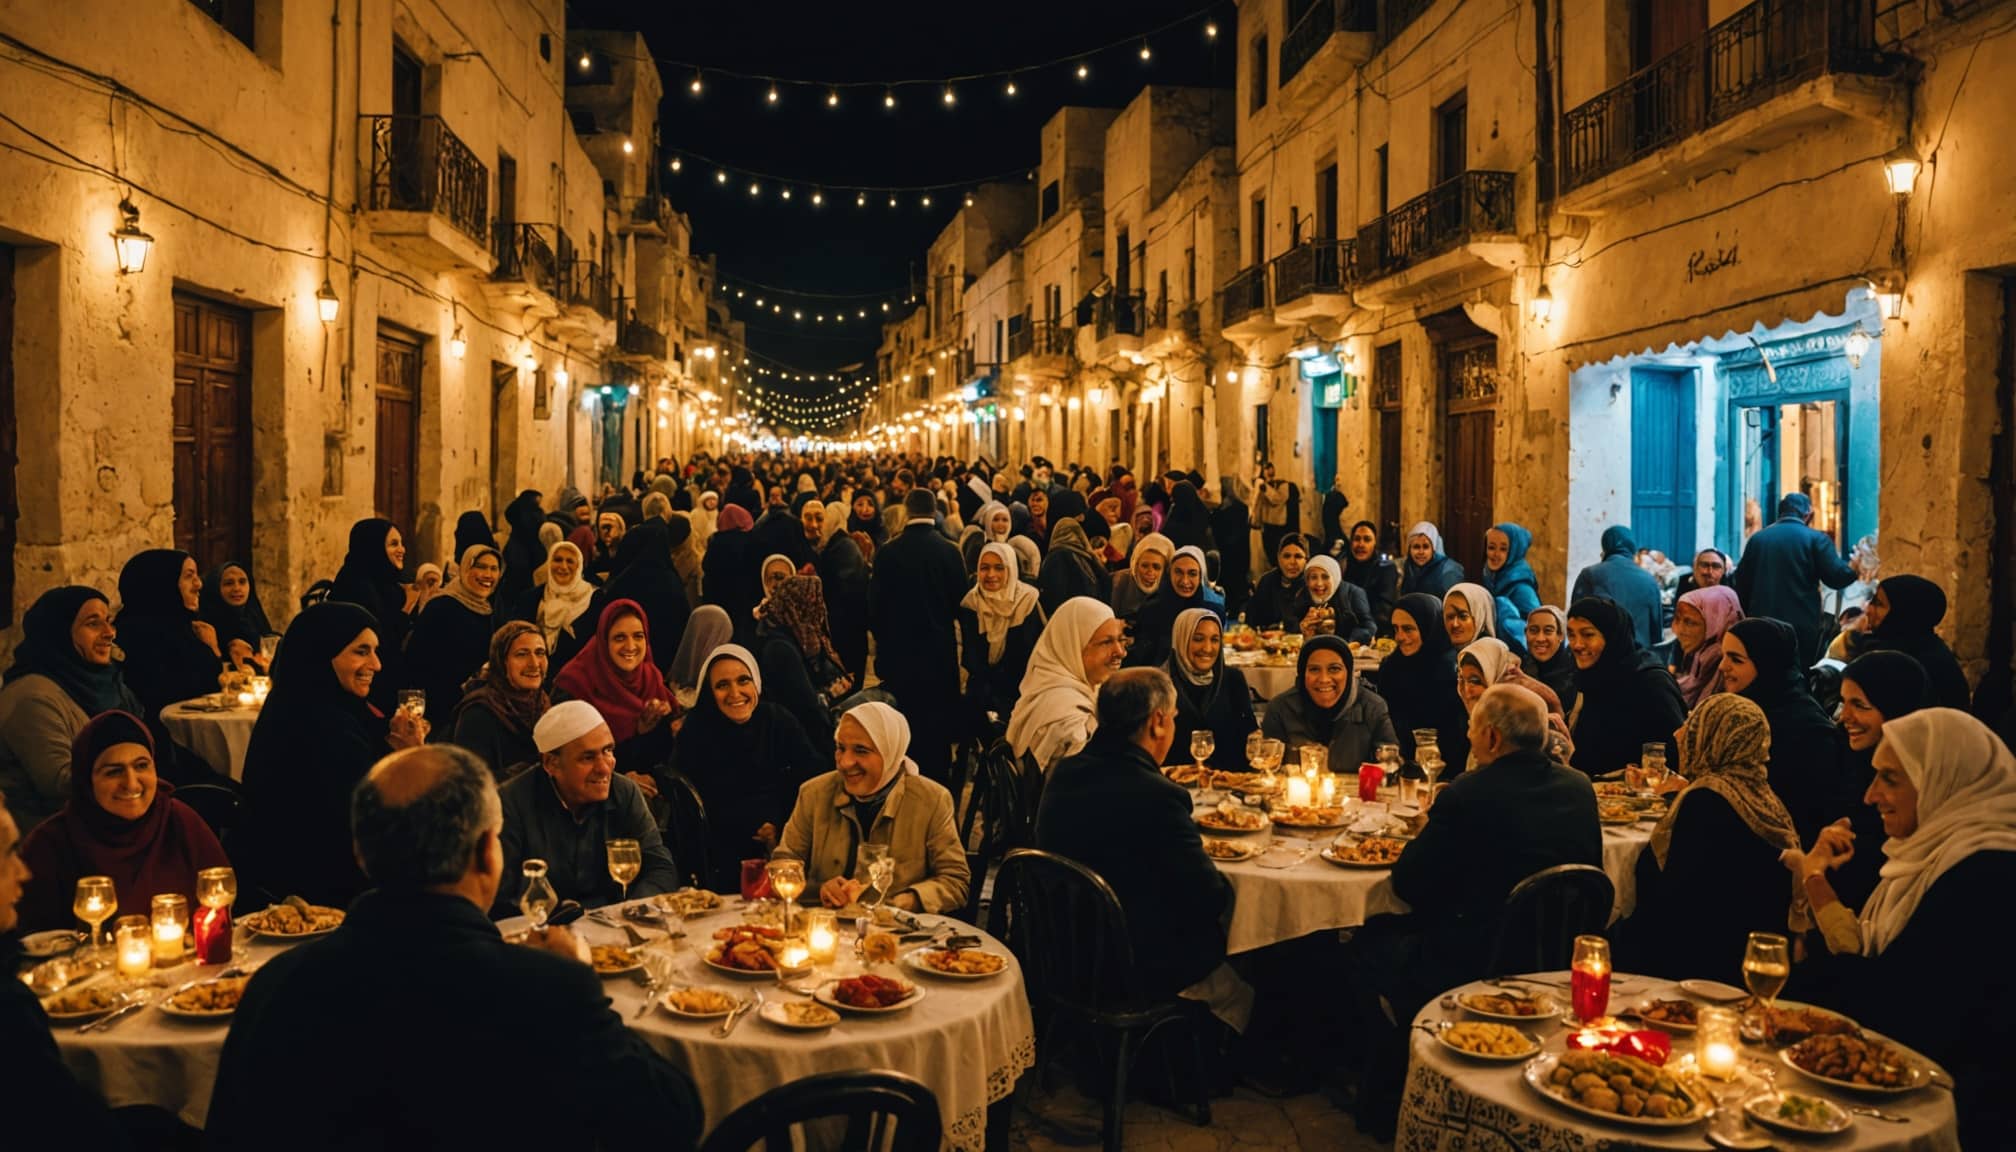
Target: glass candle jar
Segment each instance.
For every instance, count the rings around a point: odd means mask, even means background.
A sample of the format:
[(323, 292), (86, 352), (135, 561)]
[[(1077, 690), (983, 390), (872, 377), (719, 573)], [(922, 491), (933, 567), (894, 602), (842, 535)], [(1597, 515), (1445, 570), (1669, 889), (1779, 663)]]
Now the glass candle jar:
[(181, 963), (190, 923), (190, 910), (188, 898), (179, 894), (162, 894), (154, 896), (151, 906), (151, 920), (154, 961), (160, 965), (169, 966)]
[(1695, 1041), (1697, 1067), (1703, 1075), (1723, 1080), (1734, 1078), (1740, 1064), (1740, 1017), (1734, 1010), (1720, 1007), (1704, 1007), (1699, 1011)]
[(140, 915), (130, 915), (118, 919), (114, 924), (115, 963), (118, 976), (137, 979), (146, 976), (153, 963), (152, 929), (148, 918)]
[(833, 963), (837, 953), (839, 936), (836, 910), (828, 908), (818, 908), (807, 911), (805, 920), (806, 942), (812, 963), (822, 965)]

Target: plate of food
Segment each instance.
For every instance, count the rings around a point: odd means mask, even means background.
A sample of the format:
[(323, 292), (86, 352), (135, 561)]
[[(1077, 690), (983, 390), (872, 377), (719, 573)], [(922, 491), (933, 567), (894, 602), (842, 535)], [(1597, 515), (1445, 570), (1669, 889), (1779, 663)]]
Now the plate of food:
[(1895, 1094), (1916, 1090), (1932, 1080), (1927, 1064), (1902, 1048), (1868, 1032), (1860, 1035), (1826, 1034), (1811, 1037), (1780, 1050), (1780, 1060), (1809, 1078), (1828, 1086), (1861, 1092)]
[(1693, 1033), (1698, 1025), (1698, 1007), (1692, 1000), (1648, 998), (1635, 1005), (1630, 1013), (1642, 1021), (1672, 1033)]
[(1007, 956), (981, 949), (925, 948), (910, 952), (904, 961), (912, 968), (947, 978), (969, 980), (985, 979), (998, 975), (1007, 969)]
[(1748, 1098), (1743, 1104), (1744, 1113), (1762, 1126), (1796, 1134), (1831, 1135), (1845, 1131), (1853, 1125), (1853, 1118), (1845, 1109), (1823, 1098), (1791, 1092), (1771, 1091)]
[(240, 920), (255, 936), (268, 939), (291, 940), (311, 939), (327, 935), (340, 927), (346, 914), (341, 909), (310, 904), (297, 897), (289, 897), (284, 901), (247, 915)]
[(22, 952), (29, 958), (44, 959), (72, 951), (85, 940), (84, 934), (79, 931), (58, 929), (35, 932), (24, 936), (19, 941)]
[(1358, 868), (1389, 869), (1398, 860), (1407, 845), (1403, 841), (1389, 837), (1371, 836), (1343, 844), (1333, 843), (1320, 853), (1326, 861), (1341, 867)]
[(690, 887), (671, 892), (658, 894), (650, 898), (650, 902), (661, 911), (686, 916), (693, 916), (718, 909), (722, 904), (722, 896), (710, 890)]
[(79, 1021), (103, 1015), (121, 1007), (126, 1000), (107, 983), (96, 983), (81, 987), (74, 987), (61, 993), (44, 999), (42, 1005), (45, 1013), (53, 1022)]
[(1480, 992), (1457, 996), (1457, 1004), (1470, 1014), (1490, 1020), (1537, 1021), (1555, 1017), (1561, 1010), (1560, 1005), (1550, 997), (1518, 995), (1502, 992)]
[(1240, 862), (1252, 859), (1261, 854), (1262, 850), (1256, 843), (1250, 841), (1244, 842), (1208, 837), (1204, 837), (1202, 842), (1205, 854), (1214, 860), (1228, 862)]
[(702, 958), (709, 967), (727, 974), (744, 978), (774, 977), (780, 970), (788, 974), (810, 970), (809, 964), (799, 968), (785, 968), (780, 959), (786, 939), (780, 929), (762, 925), (739, 925), (719, 929), (712, 935), (716, 943)]
[(1227, 801), (1214, 808), (1199, 811), (1195, 816), (1195, 821), (1200, 827), (1213, 832), (1237, 835), (1242, 835), (1266, 831), (1270, 826), (1270, 820), (1263, 811)]
[(1342, 827), (1345, 822), (1345, 808), (1340, 805), (1282, 805), (1275, 808), (1270, 816), (1277, 826), (1306, 829), (1329, 829)]
[(744, 999), (722, 989), (704, 986), (682, 986), (669, 989), (660, 996), (658, 1003), (668, 1013), (680, 1018), (698, 1020), (714, 1019), (725, 1016), (744, 1004)]
[(1779, 1047), (1793, 1045), (1814, 1036), (1855, 1034), (1861, 1031), (1857, 1022), (1847, 1017), (1823, 1008), (1794, 1001), (1777, 1001), (1769, 1011), (1768, 1042)]
[(1598, 800), (1599, 823), (1611, 825), (1624, 825), (1635, 824), (1640, 818), (1641, 814), (1639, 810), (1631, 805), (1620, 801)]
[(1273, 795), (1283, 789), (1281, 776), (1258, 772), (1213, 771), (1208, 779), (1210, 787), (1257, 796)]
[(229, 1016), (235, 1011), (243, 995), (249, 976), (239, 976), (204, 981), (180, 988), (157, 1005), (162, 1012), (168, 1015), (187, 1018), (212, 1019)]
[(592, 966), (598, 975), (606, 976), (622, 974), (639, 970), (643, 967), (643, 961), (637, 951), (629, 947), (618, 945), (592, 945), (590, 949)]
[(1464, 1021), (1450, 1024), (1438, 1030), (1435, 1037), (1443, 1046), (1464, 1056), (1487, 1061), (1508, 1063), (1522, 1061), (1538, 1053), (1542, 1046), (1537, 1040), (1516, 1028), (1505, 1024), (1483, 1021)]
[(1713, 1003), (1737, 1003), (1749, 1000), (1751, 994), (1740, 988), (1717, 981), (1701, 979), (1686, 979), (1679, 982), (1678, 987), (1689, 996)]
[(920, 986), (897, 979), (871, 974), (846, 979), (829, 981), (815, 988), (814, 999), (828, 1007), (866, 1014), (884, 1014), (906, 1010), (924, 997), (926, 991)]
[(808, 1031), (824, 1030), (840, 1022), (841, 1015), (825, 1004), (808, 1001), (768, 1001), (758, 1009), (757, 1016), (772, 1024), (789, 1030)]
[(1635, 1057), (1587, 1050), (1573, 1050), (1561, 1053), (1540, 1055), (1527, 1063), (1521, 1076), (1530, 1087), (1559, 1105), (1596, 1118), (1625, 1125), (1653, 1128), (1677, 1128), (1693, 1124), (1714, 1112), (1704, 1092), (1699, 1099), (1667, 1071)]
[(1200, 787), (1209, 771), (1198, 764), (1173, 764), (1163, 766), (1161, 770), (1165, 777), (1174, 782), (1187, 788)]

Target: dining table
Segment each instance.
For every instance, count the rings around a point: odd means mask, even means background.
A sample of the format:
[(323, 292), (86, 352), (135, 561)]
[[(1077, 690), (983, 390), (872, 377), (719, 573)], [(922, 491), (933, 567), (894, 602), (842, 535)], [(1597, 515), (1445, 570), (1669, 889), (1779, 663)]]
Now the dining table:
[[(1412, 1023), (1409, 1064), (1394, 1147), (1412, 1152), (1529, 1152), (1534, 1149), (1697, 1150), (1710, 1147), (1709, 1131), (1767, 1141), (1749, 1147), (1824, 1148), (1834, 1152), (1956, 1152), (1960, 1147), (1950, 1078), (1932, 1062), (1913, 1052), (1908, 1056), (1926, 1070), (1925, 1085), (1902, 1093), (1851, 1090), (1820, 1083), (1797, 1069), (1773, 1047), (1747, 1042), (1741, 1046), (1738, 1075), (1724, 1082), (1695, 1077), (1692, 1034), (1674, 1029), (1666, 1067), (1705, 1095), (1703, 1105), (1717, 1114), (1668, 1127), (1653, 1127), (1581, 1112), (1527, 1079), (1525, 1058), (1488, 1060), (1458, 1052), (1442, 1040), (1444, 1024), (1476, 1018), (1462, 1003), (1470, 994), (1506, 992), (1567, 1002), (1569, 973), (1560, 971), (1458, 986), (1424, 1007)], [(1745, 1102), (1777, 1090), (1828, 1100), (1849, 1113), (1850, 1127), (1836, 1135), (1778, 1134), (1743, 1116)], [(1710, 986), (1689, 981), (1686, 989), (1668, 979), (1613, 973), (1608, 1011), (1622, 1013), (1649, 999), (1689, 999), (1705, 1007)], [(1535, 1062), (1558, 1056), (1580, 1026), (1559, 1015), (1516, 1025), (1541, 1047)]]
[(242, 705), (236, 702), (219, 703), (217, 694), (177, 702), (164, 706), (159, 714), (171, 737), (179, 744), (200, 756), (212, 767), (236, 780), (241, 780), (252, 732), (260, 713), (257, 705)]
[[(1270, 656), (1256, 650), (1241, 650), (1228, 645), (1224, 650), (1226, 667), (1240, 669), (1249, 689), (1262, 701), (1270, 700), (1294, 687), (1297, 662), (1295, 655)], [(1357, 673), (1375, 682), (1383, 656), (1377, 648), (1369, 645), (1353, 645), (1353, 667)]]
[[(949, 918), (925, 916), (924, 928), (970, 935), (1007, 961), (999, 973), (975, 980), (940, 976), (909, 962), (913, 949), (899, 963), (869, 969), (916, 985), (924, 994), (905, 1010), (871, 1015), (842, 1010), (840, 1022), (819, 1032), (788, 1030), (750, 1012), (724, 1038), (716, 1034), (721, 1019), (682, 1019), (648, 998), (642, 971), (604, 977), (614, 1010), (657, 1051), (691, 1075), (700, 1096), (708, 1131), (733, 1110), (772, 1088), (815, 1074), (871, 1067), (899, 1070), (922, 1081), (933, 1090), (941, 1108), (946, 1150), (983, 1152), (990, 1105), (1006, 1099), (1035, 1058), (1034, 1024), (1020, 968), (1006, 947), (980, 930)], [(110, 1106), (150, 1105), (168, 1110), (196, 1129), (204, 1125), (229, 1020), (191, 1020), (149, 1007), (103, 1031), (83, 1032), (78, 1025), (55, 1024), (55, 1036), (65, 1062), (85, 1085), (103, 1094)], [(745, 979), (711, 968), (703, 959), (716, 931), (743, 923), (743, 909), (731, 898), (712, 911), (691, 916), (675, 929), (635, 925), (652, 947), (671, 952), (671, 986), (705, 986), (745, 999), (760, 993), (770, 1002), (806, 999), (769, 974)], [(619, 905), (595, 910), (571, 927), (587, 946), (629, 943)], [(252, 970), (289, 944), (253, 937), (237, 951), (237, 963)], [(204, 973), (191, 964), (155, 973), (154, 982), (167, 989)], [(799, 987), (860, 969), (858, 962), (790, 982)], [(507, 936), (524, 928), (522, 917), (498, 923)]]

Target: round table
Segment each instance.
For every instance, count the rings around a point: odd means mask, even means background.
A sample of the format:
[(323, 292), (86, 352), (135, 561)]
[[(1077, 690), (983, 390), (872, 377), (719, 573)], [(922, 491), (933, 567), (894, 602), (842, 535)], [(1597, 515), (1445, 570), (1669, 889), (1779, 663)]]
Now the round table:
[[(1652, 1129), (1603, 1122), (1552, 1102), (1523, 1081), (1521, 1064), (1495, 1064), (1469, 1059), (1449, 1050), (1421, 1027), (1468, 1015), (1439, 1001), (1421, 1010), (1411, 1034), (1411, 1052), (1395, 1147), (1415, 1152), (1523, 1152), (1533, 1149), (1598, 1149), (1606, 1147), (1645, 1149), (1699, 1149), (1705, 1147), (1705, 1124), (1675, 1129)], [(1834, 1152), (1886, 1150), (1917, 1152), (1958, 1152), (1957, 1119), (1951, 1093), (1937, 1085), (1902, 1095), (1862, 1096), (1838, 1091), (1802, 1077), (1763, 1049), (1745, 1046), (1746, 1066), (1769, 1070), (1780, 1089), (1825, 1097), (1845, 1107), (1869, 1105), (1910, 1118), (1910, 1124), (1895, 1124), (1858, 1116), (1849, 1132), (1830, 1138), (1772, 1135), (1779, 1148), (1823, 1145)], [(1612, 1006), (1627, 1005), (1647, 997), (1679, 998), (1683, 995), (1671, 981), (1619, 974), (1613, 983)], [(1566, 1030), (1557, 1020), (1527, 1028), (1552, 1053), (1564, 1050)], [(1693, 1049), (1690, 1035), (1675, 1035), (1673, 1060), (1683, 1060)], [(1566, 1000), (1567, 972), (1543, 974), (1535, 979), (1561, 985), (1560, 998)], [(1455, 994), (1488, 989), (1480, 982), (1451, 990)], [(1740, 1086), (1729, 1090), (1734, 1098), (1744, 1094)]]
[(199, 755), (215, 769), (225, 772), (234, 780), (242, 779), (245, 756), (259, 711), (256, 707), (232, 707), (227, 710), (217, 710), (209, 707), (207, 696), (166, 705), (160, 712), (161, 719), (175, 741)]
[[(1374, 914), (1409, 911), (1407, 904), (1392, 891), (1390, 868), (1344, 868), (1322, 859), (1319, 852), (1338, 833), (1320, 831), (1307, 836), (1273, 835), (1271, 848), (1258, 858), (1242, 862), (1216, 861), (1232, 886), (1235, 896), (1227, 944), (1228, 954), (1249, 951), (1316, 932), (1361, 926)], [(1603, 867), (1616, 889), (1612, 920), (1626, 916), (1635, 905), (1635, 870), (1637, 858), (1650, 839), (1651, 823), (1604, 827)], [(1266, 834), (1223, 837), (1232, 840), (1266, 840)]]
[[(638, 1018), (646, 990), (632, 977), (610, 977), (603, 982), (617, 1013), (668, 1059), (688, 1072), (697, 1086), (709, 1130), (734, 1109), (772, 1088), (814, 1073), (873, 1067), (896, 1069), (924, 1081), (940, 1100), (947, 1149), (982, 1152), (988, 1106), (1009, 1096), (1019, 1076), (1034, 1064), (1034, 1026), (1019, 966), (1004, 945), (974, 928), (961, 928), (983, 938), (987, 948), (1010, 956), (1008, 970), (995, 978), (967, 981), (936, 977), (902, 965), (899, 975), (926, 988), (926, 996), (910, 1010), (877, 1018), (844, 1013), (842, 1023), (822, 1032), (790, 1032), (747, 1016), (726, 1040), (712, 1035), (717, 1022), (686, 1021), (657, 1008)], [(204, 1125), (228, 1023), (180, 1019), (149, 1008), (100, 1033), (80, 1034), (76, 1026), (58, 1025), (54, 1032), (66, 1063), (83, 1083), (103, 1093), (110, 1106), (150, 1105), (170, 1110), (194, 1128)], [(771, 1000), (789, 998), (766, 980), (740, 980), (709, 968), (701, 960), (715, 929), (741, 922), (732, 904), (719, 911), (689, 919), (674, 978), (681, 984), (704, 984), (744, 995), (761, 988)], [(623, 931), (585, 918), (573, 927), (589, 943), (624, 943)], [(258, 964), (289, 945), (258, 941), (236, 954), (239, 963)], [(171, 986), (203, 973), (187, 966), (160, 974)]]

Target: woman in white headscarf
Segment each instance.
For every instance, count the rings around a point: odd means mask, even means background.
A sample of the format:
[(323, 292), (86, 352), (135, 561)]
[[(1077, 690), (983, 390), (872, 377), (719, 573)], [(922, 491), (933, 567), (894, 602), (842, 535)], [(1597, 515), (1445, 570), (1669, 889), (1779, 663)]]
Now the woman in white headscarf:
[(1175, 547), (1172, 541), (1164, 534), (1151, 532), (1141, 537), (1135, 544), (1126, 569), (1113, 575), (1110, 601), (1116, 615), (1124, 621), (1131, 622), (1148, 599), (1162, 587), (1167, 569), (1174, 557)]
[(1442, 597), (1457, 584), (1464, 581), (1465, 574), (1460, 564), (1446, 555), (1440, 532), (1432, 522), (1423, 521), (1411, 526), (1405, 538), (1405, 554), (1401, 566), (1401, 582), (1399, 591), (1402, 595), (1419, 593)]
[(957, 913), (966, 907), (971, 872), (954, 821), (953, 797), (945, 787), (918, 774), (917, 764), (906, 756), (911, 733), (906, 719), (887, 703), (867, 702), (848, 710), (833, 732), (835, 770), (816, 776), (801, 787), (773, 859), (798, 859), (806, 865), (806, 897), (835, 908), (857, 903), (871, 887), (868, 865), (859, 849), (864, 845), (883, 845), (895, 866), (888, 892), (878, 894), (895, 908), (932, 913)]
[(1223, 771), (1245, 771), (1244, 742), (1257, 727), (1243, 671), (1224, 665), (1221, 621), (1216, 613), (1205, 607), (1183, 609), (1173, 622), (1171, 650), (1165, 665), (1177, 692), (1176, 732), (1164, 763), (1192, 764), (1191, 737), (1197, 730), (1211, 734), (1214, 746), (1207, 763), (1212, 767)]
[(1444, 629), (1452, 646), (1460, 649), (1479, 639), (1490, 638), (1502, 641), (1515, 657), (1523, 661), (1526, 655), (1524, 646), (1504, 633), (1498, 625), (1496, 598), (1484, 587), (1475, 583), (1464, 582), (1452, 586), (1444, 597), (1443, 608)]
[(1284, 623), (1289, 631), (1308, 636), (1329, 634), (1339, 636), (1350, 643), (1368, 643), (1373, 639), (1376, 624), (1366, 592), (1357, 585), (1343, 579), (1340, 564), (1331, 556), (1319, 555), (1309, 560), (1304, 571), (1302, 585), (1291, 602)]
[(960, 659), (965, 678), (963, 694), (969, 708), (968, 723), (971, 732), (998, 733), (990, 716), (1011, 716), (1018, 696), (1020, 684), (1045, 623), (1036, 587), (1020, 579), (1014, 549), (1005, 542), (994, 541), (981, 546), (975, 581), (956, 609), (960, 641)]
[(1031, 755), (1045, 773), (1057, 762), (1081, 750), (1096, 730), (1096, 695), (1098, 686), (1120, 667), (1125, 654), (1122, 625), (1108, 606), (1088, 597), (1074, 597), (1064, 602), (1048, 622), (1031, 656), (1006, 733), (1017, 756)]
[(694, 510), (690, 514), (693, 527), (693, 536), (696, 547), (704, 554), (709, 537), (715, 532), (717, 526), (720, 496), (710, 488), (699, 493)]
[(1864, 798), (1881, 813), (1885, 834), (1881, 878), (1859, 915), (1843, 907), (1827, 874), (1857, 853), (1880, 849), (1857, 841), (1843, 819), (1823, 830), (1809, 850), (1784, 854), (1799, 876), (1830, 953), (1806, 997), (1843, 1012), (1941, 1063), (1954, 1077), (1962, 1147), (2010, 1147), (2016, 1136), (2016, 1098), (2006, 1092), (2008, 1061), (2006, 1038), (2016, 1027), (2016, 979), (2008, 962), (2006, 916), (2008, 894), (2016, 888), (2016, 758), (1986, 725), (1958, 710), (1932, 707), (1886, 721), (1873, 760), (1875, 775)]
[(548, 547), (544, 582), (525, 591), (514, 606), (510, 618), (528, 620), (539, 627), (548, 647), (550, 668), (562, 668), (593, 637), (599, 612), (591, 612), (597, 590), (588, 578), (584, 555), (575, 544), (562, 540)]

